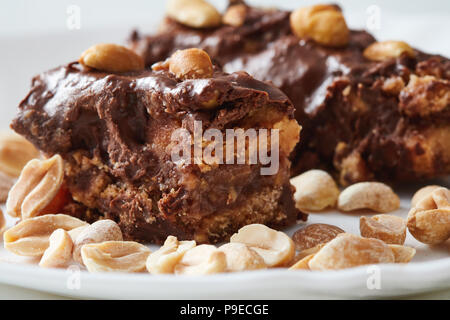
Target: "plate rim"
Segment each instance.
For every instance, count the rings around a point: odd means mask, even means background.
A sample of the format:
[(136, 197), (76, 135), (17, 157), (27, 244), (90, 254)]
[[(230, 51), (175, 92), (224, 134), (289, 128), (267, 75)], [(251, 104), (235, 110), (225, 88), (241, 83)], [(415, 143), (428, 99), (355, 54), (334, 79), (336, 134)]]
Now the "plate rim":
[[(307, 296), (307, 293), (352, 298), (392, 297), (440, 290), (450, 288), (450, 272), (444, 272), (450, 270), (450, 257), (431, 261), (420, 262), (409, 264), (387, 264), (367, 265), (343, 270), (323, 271), (291, 270), (279, 268), (234, 273), (197, 276), (151, 275), (147, 273), (139, 273), (135, 274), (110, 272), (106, 273), (90, 273), (80, 268), (80, 279), (83, 287), (79, 290), (67, 289), (68, 269), (44, 269), (34, 265), (24, 265), (17, 263), (0, 262), (0, 283), (68, 296), (91, 298), (121, 298), (117, 293), (101, 291), (113, 286), (120, 287), (122, 291), (131, 294), (130, 298), (136, 297), (132, 290), (145, 294), (151, 293), (154, 288), (162, 289), (162, 296), (166, 296), (169, 291), (175, 288), (183, 288), (184, 292), (179, 295), (186, 298), (186, 289), (196, 286), (198, 293), (193, 292), (192, 297), (204, 294), (206, 288), (222, 288), (224, 295), (230, 294), (233, 290), (245, 291), (270, 287), (275, 291), (285, 289), (289, 292), (297, 292)], [(374, 266), (378, 267), (382, 276), (382, 290), (371, 290), (362, 286), (362, 282), (367, 284), (368, 272), (369, 268)], [(221, 296), (221, 290), (219, 289), (212, 293)]]

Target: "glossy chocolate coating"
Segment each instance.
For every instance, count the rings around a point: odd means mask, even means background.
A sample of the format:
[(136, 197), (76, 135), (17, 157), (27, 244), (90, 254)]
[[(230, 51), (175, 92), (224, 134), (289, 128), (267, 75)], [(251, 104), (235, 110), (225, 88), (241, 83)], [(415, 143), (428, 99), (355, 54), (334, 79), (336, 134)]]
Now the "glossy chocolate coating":
[[(288, 181), (290, 164), (287, 155), (280, 155), (280, 170), (275, 176), (260, 176), (260, 165), (221, 165), (217, 167), (207, 167), (194, 164), (180, 165), (171, 160), (171, 135), (176, 129), (184, 128), (193, 133), (193, 120), (202, 120), (202, 130), (213, 128), (221, 131), (250, 124), (263, 128), (270, 128), (277, 121), (289, 119), (295, 123), (293, 106), (285, 95), (274, 86), (254, 79), (244, 72), (226, 74), (216, 69), (212, 78), (179, 81), (171, 72), (146, 70), (121, 74), (113, 74), (84, 68), (75, 62), (43, 73), (34, 78), (31, 91), (19, 106), (19, 113), (11, 125), (14, 130), (23, 135), (47, 155), (59, 153), (66, 162), (66, 184), (76, 203), (84, 207), (84, 211), (71, 205), (68, 211), (90, 221), (104, 216), (118, 221), (126, 238), (160, 243), (169, 235), (175, 235), (182, 239), (195, 239), (201, 242), (212, 242), (224, 240), (246, 223), (258, 222), (280, 227), (294, 223), (297, 218), (306, 219), (295, 207), (292, 196), (293, 191)], [(267, 207), (268, 214), (261, 214), (263, 205)], [(247, 215), (248, 220), (242, 220), (239, 214)], [(266, 111), (275, 116), (267, 118)], [(211, 98), (216, 102), (211, 108)]]

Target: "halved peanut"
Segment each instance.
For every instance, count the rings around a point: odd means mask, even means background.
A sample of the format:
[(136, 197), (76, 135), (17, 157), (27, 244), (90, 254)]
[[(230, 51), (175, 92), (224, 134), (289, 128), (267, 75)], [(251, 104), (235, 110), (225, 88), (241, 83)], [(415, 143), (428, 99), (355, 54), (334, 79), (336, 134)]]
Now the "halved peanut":
[(4, 245), (6, 249), (16, 254), (26, 256), (41, 256), (48, 247), (50, 235), (57, 229), (63, 229), (67, 231), (74, 229), (78, 227), (88, 225), (87, 223), (71, 216), (60, 214), (50, 214), (23, 220), (5, 232), (3, 236), (4, 240)]
[(423, 211), (419, 211), (414, 208), (409, 212), (408, 223), (408, 229), (410, 232), (416, 239), (425, 244), (434, 245), (442, 243), (446, 241), (450, 238), (450, 214), (449, 210), (441, 210), (439, 209)]
[(242, 26), (245, 21), (246, 16), (247, 12), (247, 6), (243, 4), (236, 4), (238, 5), (233, 5), (228, 8), (224, 15), (222, 19), (223, 23), (232, 26), (237, 27)]
[(400, 200), (390, 187), (382, 183), (376, 182), (362, 182), (351, 185), (342, 191), (338, 199), (338, 208), (343, 211), (351, 211), (361, 209), (370, 209), (379, 212), (389, 212), (397, 210), (400, 206)]
[(408, 219), (408, 230), (415, 238), (421, 242), (432, 245), (438, 244), (447, 241), (450, 237), (450, 214), (449, 210), (442, 210), (436, 209), (434, 210), (420, 211), (414, 208), (409, 212)]
[(213, 74), (213, 66), (210, 58), (208, 54), (203, 50), (195, 48), (190, 48), (192, 49), (179, 50), (174, 53), (170, 58), (169, 65), (169, 71), (174, 74), (175, 74), (178, 79), (188, 79), (211, 78)]
[(82, 53), (79, 62), (83, 65), (95, 69), (108, 72), (126, 72), (143, 70), (145, 66), (143, 58), (130, 49), (116, 44), (111, 44), (101, 43), (91, 47)]
[(21, 136), (13, 132), (0, 132), (0, 172), (4, 173), (9, 176), (14, 177), (18, 177), (20, 174), (24, 166), (31, 160), (39, 157), (39, 152), (31, 143)]
[(64, 165), (61, 156), (56, 155), (51, 158), (43, 160), (34, 159), (27, 163), (14, 186), (10, 190), (6, 204), (6, 209), (8, 214), (14, 217), (19, 217), (26, 219), (37, 216), (55, 197), (58, 193), (62, 185), (64, 176)]
[(364, 50), (363, 54), (367, 59), (375, 61), (382, 61), (393, 58), (396, 58), (400, 56), (404, 53), (408, 56), (413, 57), (415, 56), (414, 50), (405, 42), (401, 41), (384, 41), (380, 42), (376, 42), (370, 45)]
[(169, 236), (164, 243), (164, 245), (158, 250), (150, 254), (146, 262), (146, 266), (148, 271), (152, 274), (170, 274), (174, 273), (175, 266), (179, 263), (185, 253), (196, 246), (196, 241), (179, 241), (175, 236)]
[(184, 255), (180, 261), (175, 267), (174, 272), (178, 275), (202, 275), (213, 274), (217, 273), (226, 272), (227, 268), (227, 263), (225, 254), (217, 249), (215, 246), (209, 245), (199, 245), (187, 251)]
[(291, 238), (282, 232), (274, 230), (262, 224), (250, 224), (242, 228), (230, 238), (230, 242), (235, 243), (241, 243), (245, 244), (258, 253), (264, 260), (265, 264), (269, 267), (277, 267), (289, 262), (294, 257), (295, 251), (294, 244)]
[(336, 237), (339, 233), (346, 233), (343, 229), (332, 225), (324, 224), (312, 224), (298, 230), (293, 234), (292, 238), (295, 244), (296, 251), (303, 251), (317, 246), (328, 242)]
[(296, 190), (294, 197), (298, 209), (306, 211), (319, 211), (329, 207), (333, 207), (335, 206), (340, 192), (333, 178), (326, 172), (322, 170), (310, 170), (290, 180), (290, 182), (295, 186)]
[(406, 221), (400, 217), (385, 214), (381, 214), (369, 218), (364, 216), (360, 217), (360, 228), (361, 236), (368, 238), (374, 238), (379, 239), (383, 241), (388, 244), (397, 244), (401, 245), (405, 242), (406, 236)]
[(227, 270), (233, 272), (239, 272), (249, 270), (254, 270), (266, 268), (266, 265), (263, 259), (257, 252), (250, 248), (246, 245), (241, 243), (228, 243), (219, 247), (219, 250), (225, 253), (227, 264)]
[(81, 254), (83, 263), (87, 268), (89, 272), (141, 272), (145, 270), (145, 263), (151, 251), (145, 246), (136, 242), (130, 241), (107, 241), (100, 243), (92, 243), (84, 245), (81, 250)]
[(328, 243), (310, 260), (308, 264), (311, 270), (328, 270), (349, 268), (369, 264), (388, 263), (392, 263), (395, 261), (394, 254), (387, 244), (380, 240), (369, 238), (364, 238), (350, 234), (341, 234)]
[(52, 268), (59, 268), (66, 267), (71, 260), (72, 254), (73, 243), (71, 238), (67, 231), (63, 229), (57, 229), (50, 235), (49, 240), (49, 247), (45, 251), (39, 263), (39, 267)]
[(390, 244), (389, 246), (391, 249), (394, 255), (395, 259), (395, 263), (406, 263), (410, 262), (415, 255), (416, 251), (416, 249), (407, 246)]
[(407, 225), (410, 232), (415, 238), (421, 242), (432, 245), (442, 243), (450, 238), (450, 190), (443, 187), (435, 190), (425, 196), (412, 208), (408, 214)]
[(221, 16), (217, 9), (205, 0), (169, 0), (167, 4), (167, 15), (171, 18), (184, 25), (195, 28), (207, 28), (219, 26), (221, 23)]
[(117, 223), (108, 219), (97, 221), (83, 229), (77, 237), (74, 243), (73, 257), (75, 261), (80, 262), (78, 263), (83, 264), (83, 261), (81, 255), (81, 250), (84, 245), (94, 243), (99, 243), (107, 241), (122, 241), (123, 239), (122, 233), (120, 228)]
[(297, 37), (302, 38), (308, 37), (323, 45), (336, 47), (348, 45), (349, 39), (349, 30), (342, 12), (334, 6), (330, 5), (315, 5), (312, 6), (300, 8), (292, 12), (290, 16), (290, 24), (292, 31)]

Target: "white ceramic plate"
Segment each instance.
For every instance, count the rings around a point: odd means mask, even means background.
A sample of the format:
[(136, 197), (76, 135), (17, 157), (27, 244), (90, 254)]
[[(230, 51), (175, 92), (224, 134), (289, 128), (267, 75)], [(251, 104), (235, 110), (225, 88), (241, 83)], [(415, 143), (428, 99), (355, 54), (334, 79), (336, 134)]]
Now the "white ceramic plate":
[[(387, 265), (367, 266), (340, 271), (325, 272), (293, 271), (278, 269), (197, 277), (163, 276), (154, 276), (147, 274), (90, 274), (74, 266), (68, 270), (53, 270), (41, 269), (36, 266), (37, 260), (15, 256), (3, 249), (0, 250), (0, 282), (68, 296), (97, 298), (140, 299), (231, 299), (289, 299), (330, 297), (351, 298), (384, 297), (402, 296), (443, 289), (450, 289), (450, 240), (441, 246), (431, 247), (420, 243), (408, 234), (405, 245), (415, 247), (418, 252), (411, 263), (404, 265)], [(336, 211), (328, 211), (310, 215), (308, 223), (327, 223), (336, 225), (351, 233), (359, 234), (359, 216), (364, 213), (340, 213)], [(401, 196), (401, 209), (391, 214), (406, 217), (409, 208), (410, 196), (420, 185), (397, 189)], [(450, 187), (450, 179), (432, 182)], [(296, 226), (284, 231), (290, 234), (300, 226)], [(14, 223), (8, 218), (9, 224)]]
[[(364, 267), (334, 272), (324, 272), (290, 271), (278, 269), (262, 271), (198, 277), (153, 276), (147, 274), (91, 274), (76, 269), (64, 270), (50, 270), (38, 268), (33, 260), (17, 257), (0, 248), (0, 282), (7, 284), (69, 296), (95, 298), (152, 299), (213, 299), (217, 298), (230, 299), (286, 299), (334, 297), (346, 298), (399, 296), (450, 288), (450, 243), (432, 248), (419, 243), (408, 234), (406, 244), (417, 248), (417, 255), (409, 265), (378, 265), (379, 269)], [(7, 128), (19, 102), (26, 95), (32, 76), (42, 71), (78, 58), (79, 53), (94, 43), (103, 42), (121, 42), (127, 37), (131, 24), (119, 25), (114, 20), (115, 29), (101, 30), (85, 29), (55, 33), (33, 30), (33, 35), (24, 33), (0, 34), (0, 42), (5, 50), (0, 51), (0, 105), (1, 109), (0, 128)], [(430, 18), (431, 12), (426, 15), (420, 11), (420, 19), (405, 15), (404, 10), (390, 11), (382, 4), (383, 22), (376, 34), (383, 39), (403, 39), (424, 49), (443, 54), (450, 54), (448, 43), (442, 41), (446, 36), (444, 25), (449, 22), (447, 14), (441, 13)], [(322, 222), (337, 225), (349, 232), (359, 234), (359, 214), (342, 214), (334, 211), (310, 215), (308, 223)], [(352, 6), (344, 6), (351, 26), (364, 26), (366, 15), (365, 7), (352, 13)], [(421, 185), (398, 189), (402, 197), (402, 208), (394, 214), (405, 217), (408, 211), (410, 195)], [(136, 24), (155, 24), (159, 19), (150, 13), (149, 19)], [(369, 289), (367, 283), (372, 284), (378, 274), (381, 288)], [(50, 15), (59, 22), (64, 8), (60, 8)], [(437, 182), (450, 187), (450, 180)], [(286, 6), (292, 7), (298, 5), (285, 1)], [(34, 22), (45, 27), (46, 21)], [(284, 231), (291, 233), (298, 227)], [(1, 10), (12, 14), (14, 10)], [(45, 13), (52, 8), (45, 8)]]
[(366, 285), (368, 277), (367, 268), (363, 267), (335, 272), (313, 272), (303, 271), (291, 272), (283, 270), (276, 270), (198, 277), (152, 276), (145, 274), (95, 274), (81, 273), (79, 289), (70, 289), (67, 284), (73, 280), (74, 273), (61, 270), (40, 269), (36, 267), (8, 264), (4, 263), (0, 264), (0, 282), (62, 295), (87, 298), (144, 299), (310, 299), (326, 297), (347, 298), (392, 297), (427, 292), (450, 287), (450, 258), (423, 263), (413, 263), (407, 266), (393, 265), (381, 265), (381, 289), (369, 290)]

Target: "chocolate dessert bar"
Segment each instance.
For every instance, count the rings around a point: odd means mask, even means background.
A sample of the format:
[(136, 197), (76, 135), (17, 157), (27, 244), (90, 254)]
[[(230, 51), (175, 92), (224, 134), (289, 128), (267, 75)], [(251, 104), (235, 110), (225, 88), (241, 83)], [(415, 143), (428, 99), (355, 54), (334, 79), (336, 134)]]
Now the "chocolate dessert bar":
[[(170, 8), (157, 34), (145, 35), (134, 32), (130, 40), (130, 46), (139, 54), (143, 56), (148, 66), (167, 57), (175, 51), (187, 47), (203, 48), (227, 72), (244, 70), (259, 80), (272, 82), (288, 96), (296, 108), (296, 118), (303, 128), (302, 138), (293, 155), (293, 174), (313, 168), (323, 168), (335, 172), (343, 185), (366, 180), (380, 180), (394, 182), (411, 181), (448, 175), (450, 171), (450, 60), (442, 56), (429, 54), (413, 49), (403, 42), (378, 42), (366, 31), (348, 30), (340, 8), (334, 5), (322, 5), (299, 9), (293, 12), (247, 6), (241, 1), (233, 1), (220, 22), (213, 19), (182, 19)], [(209, 21), (207, 25), (192, 25), (192, 21)], [(173, 8), (177, 1), (172, 1)]]
[[(179, 77), (162, 64), (157, 68), (123, 72), (109, 72), (87, 67), (75, 62), (40, 74), (33, 79), (31, 91), (19, 105), (19, 113), (11, 125), (14, 130), (24, 136), (47, 155), (60, 154), (65, 162), (65, 185), (74, 200), (70, 205), (79, 205), (86, 221), (107, 218), (117, 221), (122, 230), (125, 238), (160, 243), (170, 234), (182, 239), (194, 239), (199, 242), (215, 242), (225, 240), (242, 226), (253, 223), (262, 223), (278, 228), (292, 224), (307, 217), (296, 209), (293, 199), (293, 188), (289, 183), (290, 162), (289, 156), (299, 138), (300, 127), (294, 117), (294, 108), (286, 96), (274, 86), (254, 79), (245, 72), (227, 74), (216, 68), (200, 77), (187, 73), (185, 77)], [(244, 152), (249, 154), (253, 142), (266, 141), (269, 149), (267, 156), (271, 157), (276, 146), (278, 155), (276, 170), (265, 174), (263, 169), (273, 164), (261, 161), (252, 162), (244, 155), (244, 161), (222, 163), (216, 148), (209, 159), (195, 153), (195, 146), (208, 146), (214, 141), (221, 148), (217, 135), (226, 135), (239, 129), (246, 130), (254, 129), (260, 135), (244, 137)], [(223, 158), (230, 150), (233, 159), (240, 151), (226, 145)], [(207, 132), (214, 132), (214, 140), (207, 137)], [(274, 129), (279, 135), (277, 141), (271, 133)], [(100, 55), (91, 54), (89, 59), (97, 59)], [(139, 64), (134, 64), (134, 68), (139, 69)]]

